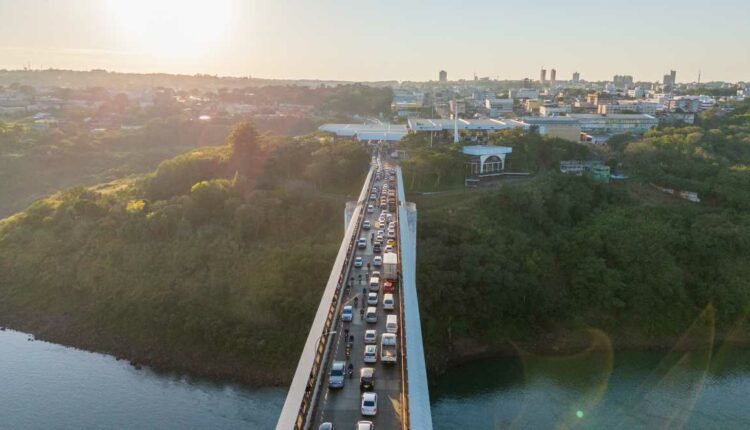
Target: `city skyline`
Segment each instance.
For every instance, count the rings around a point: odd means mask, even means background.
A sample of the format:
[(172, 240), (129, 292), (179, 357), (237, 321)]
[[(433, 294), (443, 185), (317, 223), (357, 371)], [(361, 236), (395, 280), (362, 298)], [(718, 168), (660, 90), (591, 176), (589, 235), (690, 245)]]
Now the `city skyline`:
[[(578, 71), (584, 81), (610, 81), (614, 75), (632, 75), (636, 81), (659, 82), (671, 70), (678, 70), (677, 82), (695, 82), (701, 72), (701, 82), (750, 80), (750, 56), (743, 55), (743, 41), (750, 39), (750, 29), (743, 19), (750, 14), (750, 5), (736, 0), (712, 5), (712, 14), (721, 19), (721, 25), (707, 26), (705, 13), (697, 7), (697, 2), (669, 0), (654, 4), (639, 0), (629, 3), (629, 8), (602, 7), (588, 0), (570, 6), (544, 0), (529, 4), (502, 5), (481, 0), (456, 8), (452, 3), (416, 1), (406, 6), (391, 2), (358, 6), (328, 0), (311, 4), (296, 0), (248, 3), (237, 0), (217, 0), (209, 3), (171, 0), (98, 1), (90, 0), (50, 2), (9, 0), (0, 4), (0, 16), (13, 17), (0, 30), (4, 45), (0, 47), (0, 69), (55, 68), (81, 70), (102, 69), (121, 72), (194, 74), (199, 73), (284, 79), (311, 79), (357, 81), (435, 81), (439, 70), (447, 70), (449, 80), (471, 79), (475, 76), (514, 80), (538, 78), (540, 68), (556, 69), (558, 81), (568, 81)], [(430, 19), (424, 19), (424, 10), (430, 10)]]

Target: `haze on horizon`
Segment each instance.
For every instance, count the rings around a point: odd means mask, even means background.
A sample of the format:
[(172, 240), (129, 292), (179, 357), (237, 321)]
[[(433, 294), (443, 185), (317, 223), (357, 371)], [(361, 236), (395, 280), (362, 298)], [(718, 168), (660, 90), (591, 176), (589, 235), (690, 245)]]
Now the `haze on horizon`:
[(750, 2), (739, 0), (716, 1), (708, 7), (696, 0), (633, 1), (604, 6), (595, 0), (568, 2), (544, 0), (511, 3), (485, 0), (459, 3), (439, 0), (359, 2), (286, 0), (202, 0), (1, 0), (0, 13), (4, 23), (0, 28), (0, 68), (19, 69), (25, 67), (85, 70), (97, 68), (123, 72), (200, 73), (285, 79), (318, 79), (364, 81), (395, 80), (436, 80), (439, 69), (447, 70), (449, 79), (470, 79), (475, 75), (504, 79), (537, 78), (540, 67), (557, 69), (558, 79), (568, 79), (577, 70), (585, 80), (610, 80), (614, 74), (629, 74), (642, 81), (657, 81), (672, 68), (680, 82), (696, 81), (699, 69), (704, 82), (715, 80), (735, 81), (750, 80), (750, 57), (746, 43), (750, 38)]

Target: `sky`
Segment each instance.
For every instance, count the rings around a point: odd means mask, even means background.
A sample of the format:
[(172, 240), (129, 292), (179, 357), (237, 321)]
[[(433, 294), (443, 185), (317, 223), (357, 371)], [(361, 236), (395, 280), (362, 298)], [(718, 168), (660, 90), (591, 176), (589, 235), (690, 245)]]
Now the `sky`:
[(629, 74), (642, 81), (658, 81), (671, 69), (676, 69), (678, 82), (693, 82), (702, 71), (702, 80), (750, 81), (750, 0), (635, 0), (612, 2), (597, 0), (493, 0), (452, 1), (432, 0), (209, 0), (0, 0), (0, 69), (55, 68), (86, 70), (97, 68), (123, 72), (155, 72), (290, 79), (320, 79), (362, 81), (395, 80), (436, 81), (439, 69), (447, 70), (449, 79), (470, 79), (475, 75), (504, 79), (538, 78), (540, 67), (557, 70), (558, 79), (568, 79), (577, 70), (585, 80), (611, 80), (614, 74)]

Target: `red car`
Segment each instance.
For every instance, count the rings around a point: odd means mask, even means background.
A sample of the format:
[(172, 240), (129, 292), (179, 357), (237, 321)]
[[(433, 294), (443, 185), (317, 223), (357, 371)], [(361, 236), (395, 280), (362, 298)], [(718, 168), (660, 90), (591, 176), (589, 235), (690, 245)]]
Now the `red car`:
[(385, 281), (383, 285), (385, 295), (386, 294), (392, 294), (393, 292), (393, 283), (390, 281)]

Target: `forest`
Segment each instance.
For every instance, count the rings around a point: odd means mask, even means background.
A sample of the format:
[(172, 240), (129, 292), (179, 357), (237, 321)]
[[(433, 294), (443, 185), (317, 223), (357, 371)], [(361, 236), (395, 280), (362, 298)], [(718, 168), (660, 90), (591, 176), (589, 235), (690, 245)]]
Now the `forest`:
[[(533, 343), (550, 333), (588, 328), (605, 330), (619, 346), (669, 348), (706, 308), (715, 309), (718, 338), (737, 326), (750, 312), (750, 187), (750, 126), (749, 105), (744, 103), (729, 113), (706, 112), (697, 126), (654, 130), (642, 138), (613, 139), (609, 163), (623, 169), (632, 178), (624, 183), (600, 184), (587, 177), (565, 176), (553, 170), (539, 172), (533, 180), (496, 189), (415, 197), (419, 214), (418, 286), (428, 358), (432, 369), (440, 369), (464, 355), (458, 345), (476, 345), (484, 353), (511, 349), (511, 344)], [(701, 203), (689, 202), (656, 190), (651, 184), (699, 192)]]
[(2, 221), (0, 233), (0, 324), (28, 331), (52, 341), (110, 353), (160, 368), (257, 384), (280, 383), (289, 379), (304, 339), (343, 233), (341, 219), (345, 202), (357, 192), (367, 170), (370, 154), (356, 142), (332, 142), (313, 136), (290, 139), (260, 135), (252, 125), (244, 124), (234, 127), (224, 146), (201, 148), (162, 163), (152, 174), (91, 187), (76, 187), (38, 201), (24, 211)]

